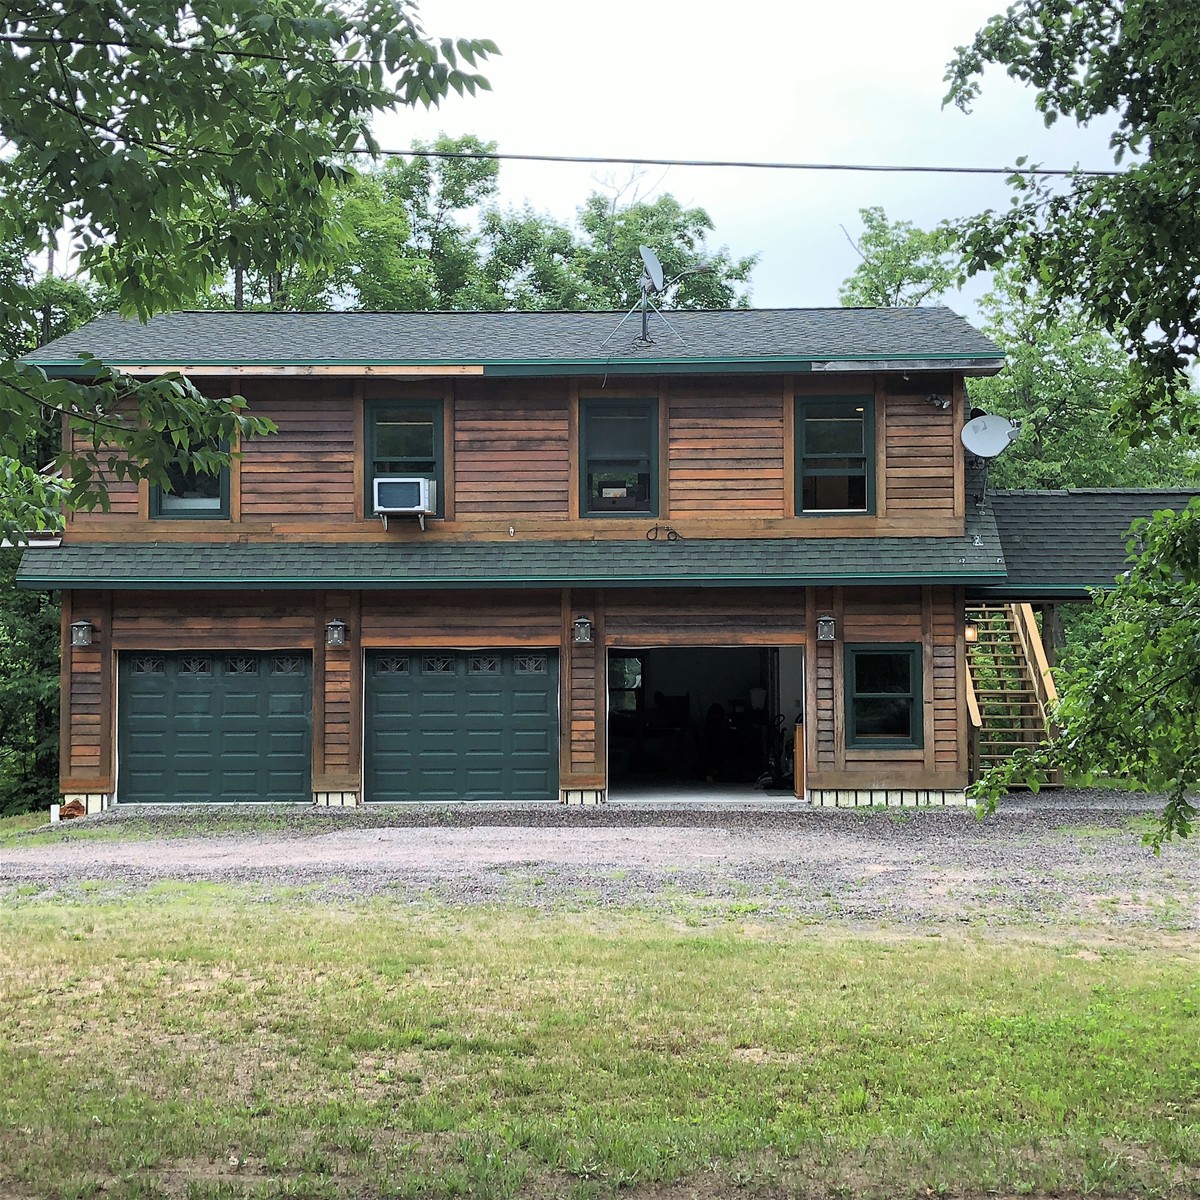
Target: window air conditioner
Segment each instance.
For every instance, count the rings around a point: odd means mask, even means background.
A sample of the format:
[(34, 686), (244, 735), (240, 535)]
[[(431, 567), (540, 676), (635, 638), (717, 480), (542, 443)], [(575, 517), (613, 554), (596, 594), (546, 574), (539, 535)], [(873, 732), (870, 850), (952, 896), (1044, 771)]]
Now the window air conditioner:
[(373, 482), (374, 513), (379, 516), (398, 515), (412, 515), (423, 516), (436, 514), (436, 483), (425, 477), (376, 477)]

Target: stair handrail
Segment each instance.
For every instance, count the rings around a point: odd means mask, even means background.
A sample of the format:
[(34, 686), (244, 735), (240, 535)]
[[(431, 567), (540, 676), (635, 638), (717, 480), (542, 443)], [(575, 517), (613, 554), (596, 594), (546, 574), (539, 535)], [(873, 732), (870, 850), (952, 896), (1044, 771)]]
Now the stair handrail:
[(1057, 689), (1045, 654), (1044, 645), (1034, 617), (1032, 605), (1028, 603), (1018, 603), (1011, 606), (1014, 617), (1014, 624), (1030, 667), (1030, 674), (1042, 713), (1049, 727), (1051, 711), (1058, 700)]
[(969, 653), (965, 675), (967, 712), (969, 721), (967, 733), (967, 760), (968, 780), (973, 783), (978, 779), (980, 771), (980, 742), (983, 724), (982, 715), (976, 694)]

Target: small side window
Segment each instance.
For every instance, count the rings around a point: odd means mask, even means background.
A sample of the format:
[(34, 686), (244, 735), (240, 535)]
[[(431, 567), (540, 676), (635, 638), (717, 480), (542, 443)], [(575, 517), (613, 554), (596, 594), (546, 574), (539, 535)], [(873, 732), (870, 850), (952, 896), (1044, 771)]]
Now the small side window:
[(227, 466), (216, 474), (208, 474), (174, 460), (167, 468), (167, 481), (165, 485), (151, 487), (150, 514), (153, 518), (228, 520), (230, 510), (230, 472)]
[(882, 645), (877, 643), (845, 646), (845, 691), (847, 715), (847, 747), (923, 747), (922, 674), (921, 648), (919, 644)]
[(582, 511), (588, 515), (656, 515), (658, 510), (658, 421), (656, 400), (615, 403), (597, 400), (584, 400), (581, 405), (581, 459)]
[(797, 511), (803, 513), (874, 513), (874, 405), (871, 396), (798, 399), (796, 407), (797, 481)]

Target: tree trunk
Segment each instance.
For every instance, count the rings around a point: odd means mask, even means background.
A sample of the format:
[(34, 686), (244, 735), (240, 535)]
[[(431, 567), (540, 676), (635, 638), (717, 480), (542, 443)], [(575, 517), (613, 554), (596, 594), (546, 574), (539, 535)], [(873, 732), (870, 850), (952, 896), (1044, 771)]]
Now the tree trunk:
[(1054, 604), (1042, 605), (1042, 633), (1047, 662), (1050, 667), (1056, 666), (1062, 650), (1065, 646), (1065, 637), (1061, 613), (1058, 606)]

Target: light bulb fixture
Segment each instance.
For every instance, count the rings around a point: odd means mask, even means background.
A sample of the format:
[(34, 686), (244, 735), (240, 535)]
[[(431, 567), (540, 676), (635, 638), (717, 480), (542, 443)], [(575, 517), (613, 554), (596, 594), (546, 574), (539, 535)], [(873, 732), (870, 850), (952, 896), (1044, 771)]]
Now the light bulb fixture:
[(977, 643), (979, 638), (979, 630), (978, 625), (972, 622), (967, 622), (964, 628), (964, 639), (966, 643)]
[(823, 615), (817, 618), (816, 627), (816, 637), (818, 641), (829, 642), (836, 640), (836, 621), (832, 615)]
[(326, 626), (326, 643), (328, 647), (343, 647), (346, 643), (347, 626), (345, 622), (337, 619), (328, 622)]
[(70, 627), (71, 633), (70, 644), (74, 647), (85, 647), (93, 644), (94, 628), (90, 621), (81, 619), (72, 623)]
[(573, 621), (573, 639), (575, 644), (591, 644), (593, 640), (593, 622), (585, 616), (580, 616)]

